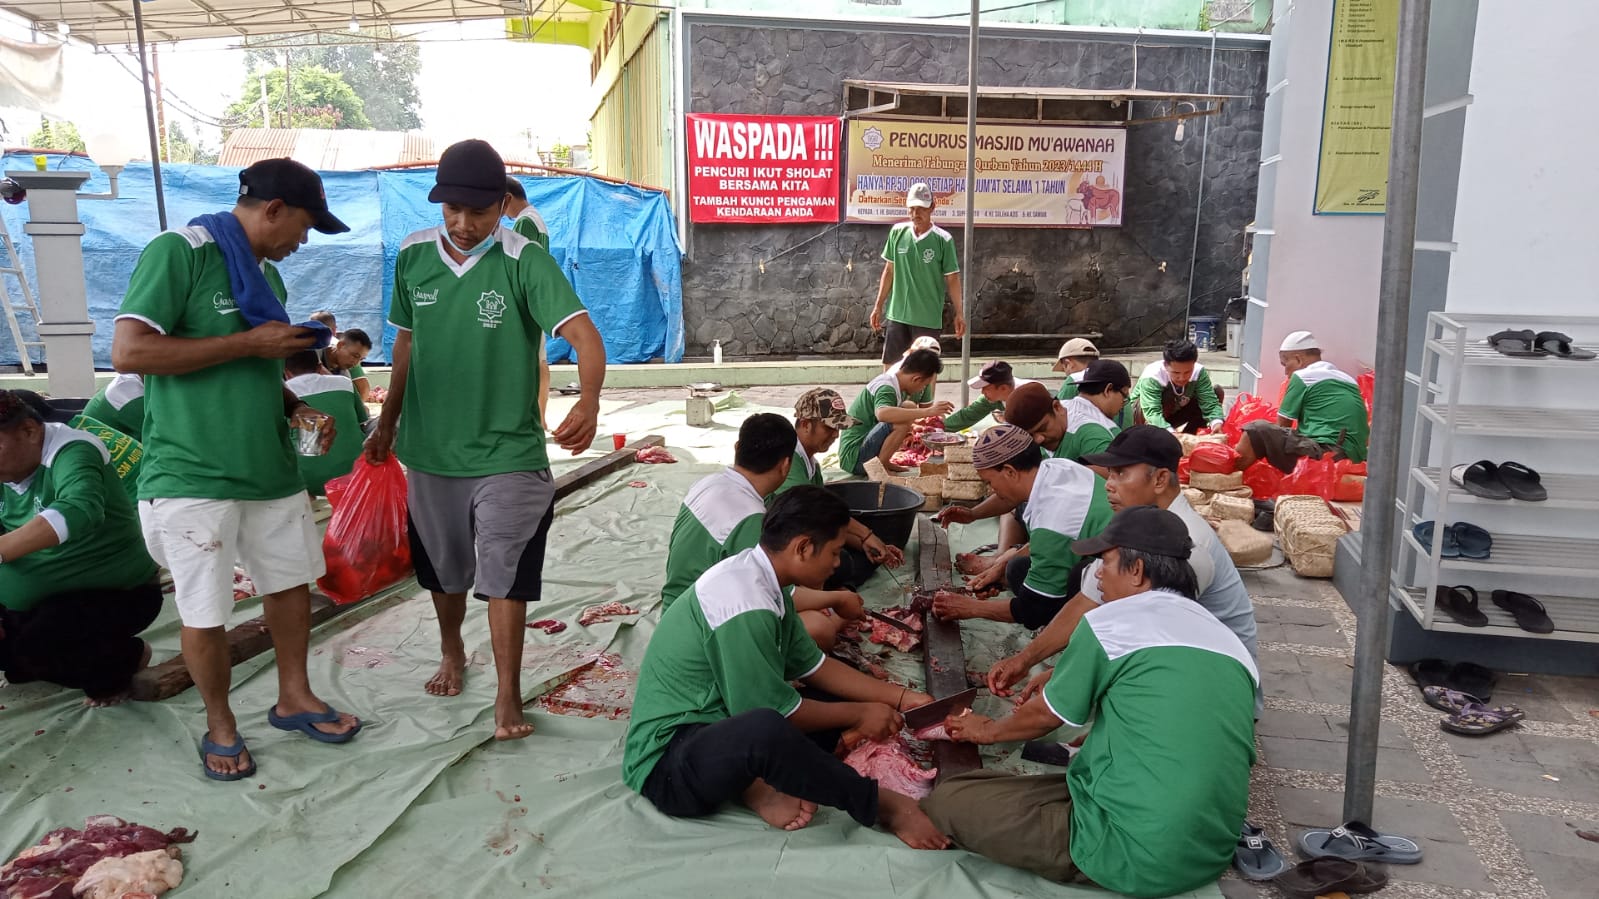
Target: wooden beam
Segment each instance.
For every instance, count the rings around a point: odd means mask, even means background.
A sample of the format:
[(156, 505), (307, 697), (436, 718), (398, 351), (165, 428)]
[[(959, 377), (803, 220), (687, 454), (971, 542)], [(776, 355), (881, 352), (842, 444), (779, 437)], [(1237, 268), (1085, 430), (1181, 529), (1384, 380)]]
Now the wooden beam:
[[(649, 435), (632, 442), (622, 449), (593, 460), (555, 479), (555, 500), (559, 501), (574, 492), (632, 463), (634, 454), (642, 448), (664, 445), (664, 437)], [(144, 701), (157, 701), (172, 697), (194, 685), (181, 653), (171, 659), (143, 670), (133, 677), (132, 698)], [(408, 578), (359, 602), (340, 606), (312, 588), (310, 626), (316, 627), (356, 609), (369, 609), (414, 594), (415, 580)], [(231, 665), (235, 665), (273, 649), (273, 643), (263, 615), (238, 624), (227, 632)]]
[[(940, 620), (929, 610), (924, 617), (924, 640), (927, 692), (937, 699), (968, 689), (965, 661), (959, 622)], [(947, 533), (927, 516), (919, 517), (920, 586), (931, 588), (950, 583), (953, 569)], [(933, 741), (932, 746), (934, 761), (938, 768), (938, 781), (983, 767), (977, 747), (969, 742)]]

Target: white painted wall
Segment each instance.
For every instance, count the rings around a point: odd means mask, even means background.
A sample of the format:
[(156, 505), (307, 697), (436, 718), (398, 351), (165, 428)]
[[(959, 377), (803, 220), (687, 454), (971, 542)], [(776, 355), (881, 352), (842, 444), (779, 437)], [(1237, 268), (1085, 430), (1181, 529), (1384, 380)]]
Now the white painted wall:
[(1454, 312), (1495, 313), (1520, 309), (1542, 315), (1599, 315), (1599, 178), (1593, 146), (1599, 139), (1599, 120), (1590, 109), (1591, 86), (1599, 80), (1599, 4), (1480, 3), (1471, 77), (1472, 103), (1467, 112), (1455, 237), (1458, 246), (1451, 267), (1447, 309)]

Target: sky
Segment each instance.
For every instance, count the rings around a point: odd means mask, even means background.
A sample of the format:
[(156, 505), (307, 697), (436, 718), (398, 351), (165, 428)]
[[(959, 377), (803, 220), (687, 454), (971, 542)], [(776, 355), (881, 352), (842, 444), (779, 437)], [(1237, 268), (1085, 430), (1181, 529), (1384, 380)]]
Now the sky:
[[(423, 129), (442, 147), (460, 138), (479, 137), (510, 147), (521, 141), (521, 131), (530, 129), (545, 149), (553, 143), (580, 144), (586, 140), (589, 114), (596, 100), (589, 84), (589, 54), (582, 48), (520, 44), (504, 40), (502, 22), (481, 21), (442, 25), (410, 30), (420, 41), (421, 72), (418, 83)], [(136, 54), (97, 54), (76, 46), (68, 52), (65, 101), (87, 141), (95, 130), (124, 154), (146, 145)], [(179, 121), (191, 136), (198, 132), (212, 149), (220, 146), (220, 132), (185, 112), (185, 107), (217, 119), (237, 97), (245, 77), (245, 52), (226, 41), (197, 41), (159, 47), (159, 62), (168, 119)], [(16, 145), (38, 126), (38, 114), (0, 109), (0, 117), (10, 129), (3, 142)], [(27, 31), (0, 25), (0, 35), (27, 40)]]

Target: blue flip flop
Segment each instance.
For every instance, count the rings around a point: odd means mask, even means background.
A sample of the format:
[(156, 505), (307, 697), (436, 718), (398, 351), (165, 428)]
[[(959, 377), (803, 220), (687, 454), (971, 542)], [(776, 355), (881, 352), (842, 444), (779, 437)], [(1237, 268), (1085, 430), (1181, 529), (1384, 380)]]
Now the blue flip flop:
[[(1443, 532), (1443, 544), (1441, 550), (1441, 559), (1452, 559), (1459, 558), (1462, 553), (1455, 529), (1451, 527), (1444, 527)], [(1435, 525), (1434, 521), (1424, 521), (1417, 524), (1413, 529), (1413, 533), (1416, 539), (1426, 551), (1431, 552)]]
[[(1493, 541), (1489, 532), (1479, 526), (1466, 522), (1457, 522), (1448, 527), (1460, 556), (1467, 559), (1484, 560), (1490, 558)], [(1445, 546), (1447, 551), (1450, 540), (1446, 537)]]
[(208, 730), (201, 740), (199, 751), (202, 769), (206, 777), (219, 781), (236, 781), (253, 776), (258, 771), (253, 755), (248, 768), (229, 774), (215, 771), (205, 764), (205, 757), (209, 755), (236, 758), (246, 751), (246, 744), (241, 735), (234, 744), (226, 746), (216, 743), (210, 739)]
[(1391, 864), (1416, 864), (1422, 860), (1423, 852), (1419, 844), (1402, 836), (1380, 833), (1359, 821), (1351, 821), (1338, 828), (1308, 830), (1299, 837), (1299, 846), (1304, 855), (1310, 858), (1336, 857), (1356, 862), (1377, 862)]
[(364, 722), (358, 720), (356, 726), (347, 732), (338, 734), (328, 734), (313, 726), (318, 723), (330, 723), (337, 722), (341, 713), (330, 705), (325, 712), (309, 712), (286, 716), (278, 716), (275, 705), (268, 709), (268, 720), (271, 725), (280, 730), (301, 732), (313, 740), (333, 744), (345, 743), (354, 738), (364, 726)]

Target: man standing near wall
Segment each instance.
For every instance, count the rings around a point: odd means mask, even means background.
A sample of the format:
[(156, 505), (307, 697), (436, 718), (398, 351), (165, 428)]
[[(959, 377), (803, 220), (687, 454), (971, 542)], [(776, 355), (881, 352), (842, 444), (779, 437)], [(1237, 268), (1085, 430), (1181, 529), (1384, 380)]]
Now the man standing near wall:
[(885, 264), (870, 322), (873, 331), (884, 331), (883, 363), (886, 368), (900, 359), (915, 338), (924, 337), (938, 338), (942, 329), (945, 290), (954, 305), (954, 327), (956, 336), (964, 335), (966, 327), (964, 315), (958, 262), (952, 236), (931, 222), (936, 199), (926, 183), (915, 183), (908, 192), (906, 201), (910, 219), (892, 226), (882, 256)]

